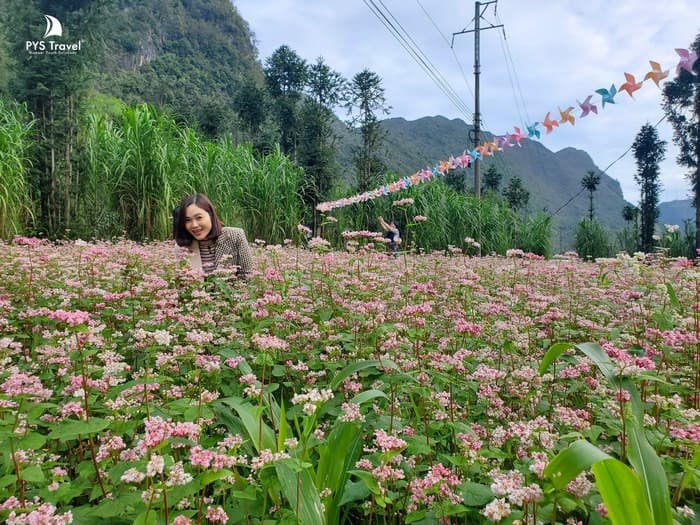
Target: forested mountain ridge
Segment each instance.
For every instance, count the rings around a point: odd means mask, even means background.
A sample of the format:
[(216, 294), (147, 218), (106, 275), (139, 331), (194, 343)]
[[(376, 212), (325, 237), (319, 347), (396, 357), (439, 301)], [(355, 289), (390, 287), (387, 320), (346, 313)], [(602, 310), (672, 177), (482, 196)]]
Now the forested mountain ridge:
[(109, 23), (103, 35), (105, 49), (103, 70), (97, 75), (96, 88), (129, 104), (145, 102), (168, 108), (176, 115), (190, 124), (196, 123), (210, 135), (225, 133), (235, 121), (234, 97), (246, 83), (262, 84), (263, 80), (262, 66), (259, 62), (249, 26), (229, 0), (184, 0), (180, 2), (119, 0), (109, 10)]

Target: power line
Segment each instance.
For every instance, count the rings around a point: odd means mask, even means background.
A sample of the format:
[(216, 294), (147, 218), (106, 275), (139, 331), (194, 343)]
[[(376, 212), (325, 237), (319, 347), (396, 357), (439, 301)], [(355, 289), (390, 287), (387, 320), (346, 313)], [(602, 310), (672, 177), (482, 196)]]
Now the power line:
[(445, 35), (439, 28), (430, 15), (421, 3), (420, 0), (416, 0), (416, 2), (422, 10), (433, 26), (441, 36), (450, 49), (455, 62), (459, 69), (462, 77), (471, 97), (474, 98), (474, 94), (470, 84), (468, 78), (460, 61), (453, 47), (450, 42)]
[[(464, 116), (468, 119), (470, 118), (470, 110), (451, 86), (421, 49), (384, 4), (381, 0), (379, 2), (386, 12), (385, 12), (372, 0), (364, 0), (365, 4), (399, 43), (429, 76), (438, 87)], [(400, 29), (397, 29), (397, 24)]]

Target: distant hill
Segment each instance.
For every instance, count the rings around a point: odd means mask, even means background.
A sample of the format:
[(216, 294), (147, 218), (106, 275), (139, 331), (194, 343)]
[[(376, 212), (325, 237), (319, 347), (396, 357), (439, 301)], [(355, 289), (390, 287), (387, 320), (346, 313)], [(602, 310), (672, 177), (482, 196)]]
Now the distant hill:
[[(529, 211), (545, 210), (554, 214), (553, 248), (557, 251), (569, 249), (573, 246), (576, 224), (588, 215), (589, 201), (588, 192), (582, 190), (581, 180), (588, 170), (600, 171), (586, 151), (568, 148), (553, 153), (536, 140), (522, 140), (522, 147), (511, 147), (485, 159), (481, 164), (482, 175), (492, 164), (504, 175), (500, 188), (504, 188), (512, 177), (519, 176), (530, 193)], [(388, 167), (399, 176), (410, 175), (424, 167), (436, 165), (439, 161), (462, 153), (467, 147), (470, 126), (460, 119), (450, 119), (440, 116), (432, 116), (410, 121), (400, 118), (390, 118), (381, 122), (388, 133), (384, 158)], [(626, 226), (622, 217), (622, 208), (626, 205), (619, 182), (603, 173), (600, 184), (594, 195), (594, 216), (613, 235)], [(350, 149), (353, 141), (341, 131), (341, 165), (350, 166)], [(473, 171), (469, 170), (471, 179), (469, 187), (473, 187)], [(491, 140), (493, 136), (485, 132), (484, 140)]]
[(683, 226), (686, 220), (691, 221), (691, 224), (694, 224), (695, 218), (695, 209), (692, 205), (692, 199), (684, 199), (682, 200), (677, 200), (660, 203), (659, 208), (659, 216), (658, 223), (662, 225), (667, 224), (673, 224)]

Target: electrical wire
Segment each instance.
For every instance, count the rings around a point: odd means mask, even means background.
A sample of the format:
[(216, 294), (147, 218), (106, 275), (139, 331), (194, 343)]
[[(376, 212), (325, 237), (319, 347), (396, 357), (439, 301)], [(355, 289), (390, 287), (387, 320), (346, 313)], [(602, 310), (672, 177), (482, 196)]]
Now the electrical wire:
[[(399, 43), (404, 48), (455, 106), (458, 110), (465, 118), (470, 119), (470, 111), (468, 107), (430, 60), (406, 31), (381, 0), (379, 2), (385, 11), (384, 11), (372, 0), (363, 0), (365, 4)], [(400, 29), (397, 29), (397, 24)]]

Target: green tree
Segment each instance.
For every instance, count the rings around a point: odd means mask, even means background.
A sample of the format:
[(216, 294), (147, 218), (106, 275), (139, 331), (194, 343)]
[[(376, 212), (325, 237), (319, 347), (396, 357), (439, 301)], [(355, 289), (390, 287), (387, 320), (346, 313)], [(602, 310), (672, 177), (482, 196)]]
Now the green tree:
[[(375, 72), (365, 69), (355, 75), (348, 87), (345, 105), (351, 118), (347, 122), (351, 129), (359, 132), (361, 139), (361, 144), (354, 152), (354, 159), (357, 172), (357, 191), (362, 192), (369, 190), (376, 182), (379, 175), (384, 171), (385, 167), (379, 156), (382, 147), (387, 133), (381, 126), (376, 112), (388, 114), (391, 108), (386, 105), (385, 93), (381, 79)], [(354, 111), (358, 112), (353, 115)]]
[[(34, 128), (36, 145), (32, 153), (29, 187), (32, 200), (37, 204), (37, 229), (52, 236), (63, 234), (72, 227), (77, 211), (82, 184), (77, 162), (80, 128), (92, 75), (101, 56), (100, 40), (97, 36), (104, 18), (102, 14), (106, 1), (70, 0), (51, 2), (51, 12), (63, 25), (63, 34), (42, 39), (46, 26), (44, 15), (47, 6), (41, 1), (4, 0), (7, 37), (12, 46), (11, 52), (16, 62), (9, 80), (9, 95), (26, 105), (36, 124)], [(74, 53), (48, 53), (50, 42), (68, 45), (80, 45), (81, 49)], [(45, 52), (38, 48), (36, 53), (30, 53), (25, 46), (26, 41), (44, 42)]]
[(296, 158), (296, 150), (299, 126), (298, 119), (298, 106), (308, 79), (308, 67), (306, 61), (300, 57), (297, 53), (284, 44), (276, 50), (265, 62), (264, 73), (269, 92), (273, 99), (273, 105), (275, 114), (280, 131), (280, 145), (283, 152)]
[(641, 217), (640, 232), (641, 249), (646, 253), (652, 252), (654, 243), (653, 237), (656, 221), (659, 215), (658, 207), (660, 190), (659, 171), (659, 163), (665, 158), (666, 142), (660, 140), (656, 128), (647, 123), (640, 130), (632, 146), (637, 166), (637, 172), (634, 177), (636, 182), (640, 185), (641, 194), (640, 201), (640, 213)]
[(332, 127), (334, 116), (333, 110), (340, 102), (346, 82), (342, 75), (331, 69), (320, 56), (308, 69), (308, 82), (306, 88), (307, 97), (302, 105), (300, 135), (298, 150), (298, 161), (307, 174), (303, 199), (312, 208), (321, 200), (326, 199), (329, 195), (335, 169), (335, 137)]
[(589, 192), (589, 220), (593, 222), (594, 214), (593, 195), (597, 188), (601, 180), (601, 175), (590, 169), (586, 174), (581, 181), (582, 187)]
[(258, 133), (264, 122), (266, 117), (266, 90), (252, 81), (246, 81), (234, 95), (233, 106), (245, 131), (251, 136), (253, 136)]
[(483, 186), (485, 191), (490, 191), (494, 193), (498, 192), (503, 176), (496, 168), (494, 165), (490, 165), (483, 175)]
[(509, 205), (515, 212), (526, 208), (529, 201), (530, 192), (523, 186), (522, 180), (516, 176), (511, 178), (507, 186), (503, 191), (503, 195)]
[[(674, 130), (673, 141), (679, 148), (679, 154), (676, 161), (682, 166), (687, 167), (689, 171), (687, 175), (691, 185), (695, 210), (695, 256), (700, 248), (700, 61), (696, 61), (693, 67), (695, 75), (682, 68), (677, 78), (665, 84), (663, 89), (664, 103), (664, 110)], [(691, 46), (693, 51), (700, 54), (700, 33)]]

